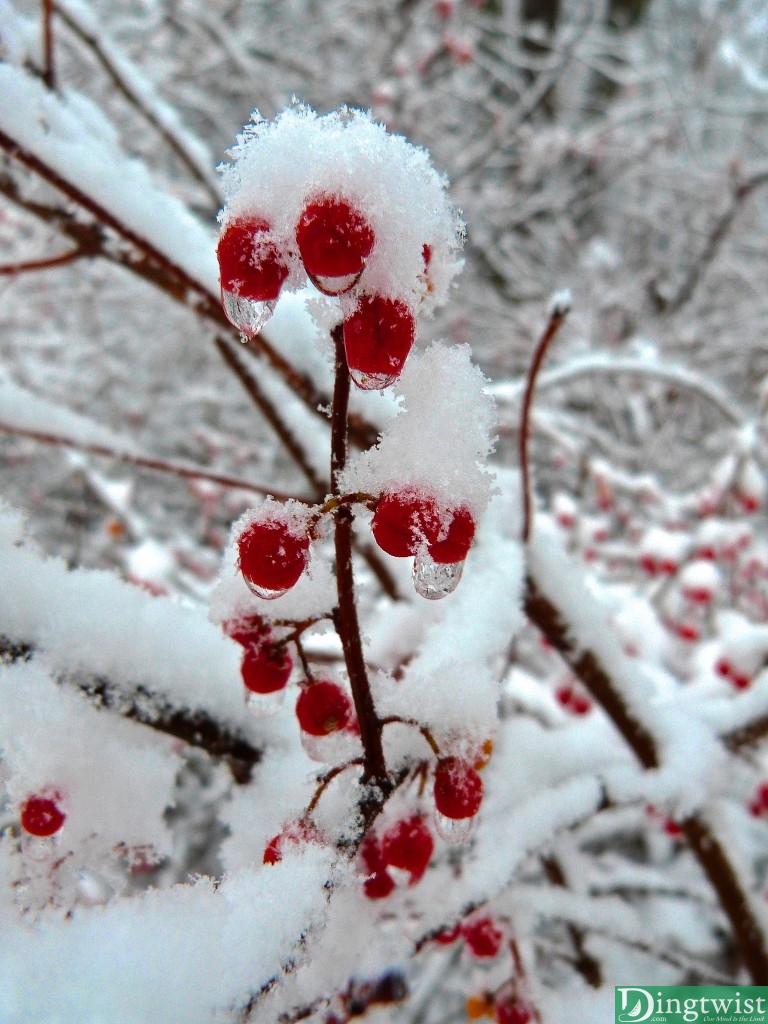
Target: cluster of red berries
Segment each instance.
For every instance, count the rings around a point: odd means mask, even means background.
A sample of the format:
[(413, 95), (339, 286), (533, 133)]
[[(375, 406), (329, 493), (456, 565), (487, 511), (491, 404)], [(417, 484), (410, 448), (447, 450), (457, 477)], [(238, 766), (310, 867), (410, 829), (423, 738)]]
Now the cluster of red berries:
[(434, 849), (434, 839), (424, 819), (418, 813), (399, 821), (379, 836), (370, 831), (365, 837), (359, 851), (361, 865), (367, 877), (364, 886), (365, 895), (371, 899), (381, 899), (390, 895), (397, 884), (389, 869), (394, 869), (408, 873), (408, 885), (414, 885), (422, 878), (430, 862)]
[(64, 824), (66, 817), (58, 802), (58, 793), (50, 796), (42, 794), (29, 796), (21, 808), (20, 821), (23, 831), (29, 835), (41, 838), (51, 837), (60, 831)]
[(578, 687), (571, 683), (564, 683), (557, 687), (555, 692), (555, 696), (559, 704), (565, 709), (575, 715), (580, 716), (587, 714), (592, 708), (592, 703), (588, 695)]
[[(348, 295), (358, 284), (376, 241), (373, 228), (351, 197), (319, 192), (308, 198), (295, 225), (293, 242), (307, 277), (324, 295)], [(275, 303), (295, 261), (295, 252), (281, 244), (265, 217), (255, 214), (236, 218), (225, 225), (217, 248), (223, 305), (229, 319), (245, 334), (257, 334), (266, 319), (254, 312), (254, 305)], [(356, 385), (366, 391), (386, 388), (398, 378), (415, 339), (416, 320), (408, 305), (399, 298), (363, 290), (344, 305), (343, 339), (350, 374)], [(424, 270), (426, 274), (431, 254), (430, 246), (423, 247)]]
[[(421, 556), (439, 565), (460, 565), (466, 557), (475, 534), (474, 517), (466, 506), (443, 506), (433, 497), (419, 492), (413, 488), (386, 491), (377, 501), (371, 525), (374, 538), (381, 549), (396, 557)], [(238, 539), (238, 565), (250, 590), (264, 600), (280, 597), (296, 584), (309, 565), (312, 522), (309, 516), (302, 517), (289, 513), (273, 503), (268, 505), (243, 529)]]
[(271, 632), (259, 616), (245, 616), (223, 624), (225, 633), (243, 647), (241, 666), (241, 676), (246, 689), (251, 693), (264, 695), (278, 693), (286, 687), (293, 668), (293, 661), (285, 645), (275, 641)]
[(751, 675), (737, 667), (732, 661), (725, 657), (721, 657), (716, 662), (714, 668), (716, 673), (728, 681), (736, 690), (745, 690), (751, 685), (752, 679)]
[(501, 952), (505, 939), (505, 932), (498, 922), (489, 914), (485, 914), (474, 917), (467, 921), (459, 922), (454, 926), (441, 932), (435, 936), (435, 941), (440, 944), (449, 945), (461, 939), (471, 954), (478, 959), (493, 959)]
[(382, 494), (376, 507), (371, 525), (374, 538), (381, 549), (395, 557), (414, 556), (425, 550), (433, 562), (444, 564), (456, 564), (464, 561), (474, 538), (475, 524), (471, 512), (464, 506), (442, 506), (435, 497), (407, 487), (397, 490), (386, 491)]

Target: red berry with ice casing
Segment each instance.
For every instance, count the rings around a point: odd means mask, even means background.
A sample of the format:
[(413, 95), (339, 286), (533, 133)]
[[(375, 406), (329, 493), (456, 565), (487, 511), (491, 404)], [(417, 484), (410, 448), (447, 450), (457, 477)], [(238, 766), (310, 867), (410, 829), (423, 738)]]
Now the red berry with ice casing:
[(415, 884), (425, 874), (434, 850), (434, 838), (421, 815), (414, 815), (409, 818), (400, 821), (394, 826), (386, 831), (382, 839), (382, 858), (387, 865), (411, 873), (410, 884)]
[(296, 240), (306, 272), (314, 279), (330, 285), (329, 292), (338, 293), (333, 279), (339, 283), (338, 291), (344, 291), (354, 285), (356, 277), (363, 269), (374, 244), (375, 239), (374, 232), (361, 212), (345, 199), (329, 195), (323, 195), (315, 198), (306, 205), (296, 225)]
[(245, 579), (261, 597), (279, 596), (295, 585), (309, 563), (309, 536), (289, 522), (276, 518), (256, 519), (244, 529), (238, 540), (239, 567)]
[(296, 713), (301, 729), (312, 736), (325, 736), (345, 728), (350, 721), (352, 710), (351, 700), (344, 690), (337, 684), (331, 681), (326, 680), (313, 683), (300, 693), (296, 706)]
[(263, 860), (264, 865), (271, 865), (281, 862), (286, 848), (291, 846), (300, 847), (308, 843), (322, 843), (323, 839), (321, 834), (311, 821), (299, 820), (290, 822), (284, 826), (282, 830), (269, 841), (264, 851)]
[(452, 510), (448, 510), (444, 515), (448, 525), (442, 523), (437, 535), (437, 539), (430, 544), (428, 549), (430, 557), (437, 563), (448, 564), (453, 564), (464, 561), (474, 538), (475, 524), (472, 515), (466, 507), (462, 506)]
[(21, 808), (21, 828), (30, 835), (38, 837), (49, 837), (57, 833), (63, 826), (66, 816), (54, 798), (41, 795), (31, 795)]
[(422, 544), (429, 543), (429, 539), (435, 535), (439, 518), (437, 506), (434, 498), (407, 490), (399, 492), (389, 492), (382, 495), (376, 507), (371, 525), (374, 537), (378, 545), (387, 553), (396, 557), (406, 557), (416, 554)]
[(504, 941), (504, 933), (496, 924), (491, 916), (484, 916), (465, 923), (462, 928), (462, 935), (465, 943), (472, 954), (479, 958), (493, 958), (500, 952)]
[(242, 298), (260, 302), (272, 301), (277, 298), (283, 283), (288, 275), (288, 267), (275, 242), (269, 237), (270, 227), (269, 222), (257, 217), (236, 219), (225, 227), (217, 247), (221, 285), (222, 290)]
[(435, 773), (434, 788), (435, 805), (438, 812), (448, 818), (458, 820), (475, 816), (479, 810), (483, 796), (483, 782), (478, 772), (466, 761), (457, 757), (448, 757), (439, 762)]
[(416, 328), (415, 319), (406, 305), (399, 300), (376, 295), (363, 295), (355, 309), (345, 318), (343, 326), (343, 337), (347, 361), (352, 379), (358, 387), (364, 390), (380, 390), (392, 384), (399, 376), (415, 340)]
[(267, 643), (245, 649), (241, 664), (241, 673), (244, 684), (249, 691), (262, 694), (272, 693), (281, 690), (286, 686), (292, 670), (293, 664), (291, 657), (284, 647), (278, 647)]

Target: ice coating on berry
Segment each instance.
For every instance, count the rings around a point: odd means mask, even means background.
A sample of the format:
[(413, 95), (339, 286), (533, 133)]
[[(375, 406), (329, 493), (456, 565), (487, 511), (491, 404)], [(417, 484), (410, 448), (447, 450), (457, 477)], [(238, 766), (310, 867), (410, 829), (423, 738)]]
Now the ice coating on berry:
[(46, 837), (54, 835), (63, 827), (66, 817), (59, 804), (53, 797), (41, 795), (29, 796), (22, 808), (20, 817), (22, 829), (31, 836)]
[(472, 817), (479, 811), (483, 796), (483, 782), (478, 772), (466, 761), (457, 757), (449, 757), (440, 761), (435, 772), (434, 789), (435, 806), (439, 813), (449, 818), (460, 819)]
[(313, 683), (300, 693), (296, 707), (296, 713), (301, 729), (311, 736), (325, 736), (344, 728), (350, 720), (352, 709), (351, 701), (346, 692), (337, 684), (328, 680)]
[[(388, 132), (365, 112), (346, 109), (321, 116), (307, 106), (294, 105), (272, 121), (262, 120), (256, 112), (230, 152), (232, 162), (222, 167), (222, 182), (226, 203), (224, 216), (229, 220), (252, 216), (255, 211), (272, 225), (273, 236), (286, 250), (290, 273), (283, 287), (301, 287), (306, 279), (298, 248), (303, 245), (315, 274), (328, 268), (314, 263), (302, 229), (297, 247), (297, 227), (306, 209), (323, 197), (349, 205), (366, 226), (375, 241), (364, 258), (365, 266), (360, 286), (371, 292), (395, 296), (426, 315), (446, 300), (449, 286), (462, 264), (458, 256), (463, 239), (463, 223), (447, 197), (445, 179), (433, 168), (427, 152)], [(358, 259), (368, 246), (368, 233), (360, 226), (351, 233), (357, 237)], [(423, 255), (425, 245), (429, 246), (430, 257), (427, 275)], [(333, 273), (345, 264), (333, 263)]]
[(286, 686), (293, 667), (292, 659), (284, 647), (277, 647), (266, 643), (259, 646), (250, 647), (244, 651), (241, 667), (241, 675), (245, 687), (254, 693), (266, 694), (281, 690)]
[(361, 390), (380, 390), (391, 385), (399, 376), (414, 343), (416, 331), (415, 318), (405, 304), (399, 300), (378, 295), (363, 295), (354, 311), (344, 319), (343, 336), (347, 361), (352, 379)]
[(306, 529), (306, 522), (275, 501), (264, 505), (245, 525), (238, 537), (238, 565), (246, 582), (256, 595), (268, 599), (280, 596), (295, 585), (309, 563), (309, 539)]
[(299, 218), (296, 229), (296, 241), (307, 273), (315, 277), (339, 278), (356, 275), (362, 270), (374, 244), (374, 233), (364, 217), (357, 208), (341, 196), (328, 194), (315, 197), (306, 205)]
[(222, 291), (231, 293), (241, 298), (264, 302), (276, 299), (288, 274), (288, 268), (279, 248), (269, 235), (270, 228), (268, 222), (260, 218), (243, 218), (232, 221), (224, 227), (217, 249)]

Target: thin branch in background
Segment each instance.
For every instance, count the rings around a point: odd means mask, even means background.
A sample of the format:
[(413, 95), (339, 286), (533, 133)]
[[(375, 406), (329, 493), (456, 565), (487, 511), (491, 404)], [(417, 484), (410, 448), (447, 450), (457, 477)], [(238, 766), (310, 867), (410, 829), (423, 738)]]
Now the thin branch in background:
[(87, 454), (111, 459), (131, 465), (188, 479), (197, 479), (206, 480), (224, 487), (230, 487), (270, 496), (279, 501), (295, 500), (308, 504), (312, 504), (312, 499), (277, 491), (264, 485), (257, 485), (242, 479), (212, 472), (173, 461), (132, 454), (115, 449), (105, 445), (84, 443), (74, 439), (43, 432), (26, 429), (0, 422), (0, 432), (10, 435), (28, 439), (51, 446), (70, 448)]
[(53, 17), (53, 0), (42, 0), (42, 27), (43, 49), (43, 81), (49, 89), (54, 89), (56, 84), (54, 61)]
[(84, 245), (60, 255), (37, 260), (23, 261), (8, 264), (0, 265), (0, 276), (13, 276), (23, 273), (52, 269), (67, 265), (79, 259), (95, 255), (97, 250), (93, 247)]
[(523, 516), (522, 540), (525, 545), (530, 537), (532, 521), (532, 486), (529, 455), (530, 415), (536, 379), (548, 349), (569, 311), (570, 305), (570, 296), (563, 293), (554, 297), (549, 319), (536, 347), (528, 372), (520, 415), (519, 446), (519, 455), (523, 492)]

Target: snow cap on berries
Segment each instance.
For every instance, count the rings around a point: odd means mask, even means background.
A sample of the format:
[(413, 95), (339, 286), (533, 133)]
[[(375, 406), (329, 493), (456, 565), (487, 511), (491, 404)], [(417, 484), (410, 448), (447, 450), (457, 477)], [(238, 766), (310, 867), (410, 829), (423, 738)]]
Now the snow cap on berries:
[(382, 295), (405, 303), (415, 313), (429, 313), (446, 299), (448, 288), (462, 264), (457, 255), (463, 240), (463, 223), (447, 197), (445, 180), (433, 167), (426, 151), (389, 132), (366, 113), (346, 108), (321, 116), (307, 106), (296, 104), (271, 121), (265, 121), (255, 112), (230, 152), (232, 162), (221, 167), (226, 204), (220, 218), (225, 226), (243, 218), (259, 218), (270, 225), (270, 241), (278, 247), (289, 271), (284, 287), (296, 289), (307, 280), (296, 236), (308, 206), (328, 197), (348, 204), (374, 236), (359, 284), (360, 292)]

